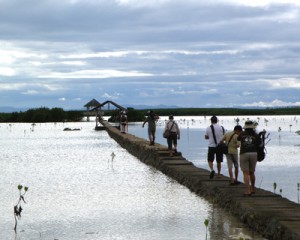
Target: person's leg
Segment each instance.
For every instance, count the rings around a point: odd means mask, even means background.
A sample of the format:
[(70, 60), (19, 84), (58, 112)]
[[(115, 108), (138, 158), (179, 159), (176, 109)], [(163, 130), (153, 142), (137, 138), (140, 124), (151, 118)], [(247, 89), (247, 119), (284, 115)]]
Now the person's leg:
[(228, 171), (230, 179), (230, 183), (233, 184), (234, 184), (234, 181), (232, 168), (233, 164), (232, 162), (232, 158), (231, 154), (226, 154), (227, 163)]
[(238, 167), (235, 167), (235, 182), (238, 183), (238, 175), (239, 171)]
[(176, 138), (175, 139), (174, 134), (171, 134), (171, 151), (170, 156), (173, 156), (174, 151), (175, 147), (175, 144), (176, 140), (175, 142)]
[(251, 185), (250, 187), (251, 193), (255, 193), (255, 179), (256, 181), (255, 175), (255, 171), (257, 160), (257, 152), (256, 154), (255, 152), (250, 154), (249, 169), (250, 181)]
[(223, 153), (218, 152), (220, 151), (215, 151), (217, 152), (214, 154), (216, 154), (216, 158), (217, 164), (218, 175), (220, 175), (221, 171), (221, 164), (223, 161)]
[(214, 152), (213, 148), (209, 147), (208, 150), (208, 152), (207, 159), (210, 170), (212, 171), (214, 170), (213, 166), (214, 156)]
[(245, 186), (245, 194), (249, 194), (249, 195), (251, 194), (250, 187), (249, 181), (250, 183), (249, 172), (247, 171), (243, 171), (244, 182)]
[(238, 154), (234, 154), (233, 153), (232, 158), (234, 169), (235, 183), (238, 183), (238, 177), (239, 169), (238, 158)]
[(213, 166), (213, 162), (212, 161), (208, 161), (208, 164), (211, 171), (215, 170), (214, 169)]
[(148, 126), (148, 138), (151, 146), (152, 140), (152, 135), (151, 130)]
[(243, 172), (243, 178), (245, 186), (245, 194), (249, 195), (251, 194), (249, 180), (250, 182), (249, 173), (249, 155), (246, 153), (242, 154), (240, 154), (240, 167)]
[(221, 162), (217, 162), (217, 167), (218, 175), (220, 175), (221, 169)]
[(255, 176), (254, 172), (250, 172), (249, 175), (250, 175), (251, 189), (249, 188), (251, 193), (255, 193)]
[(207, 157), (208, 165), (210, 169), (211, 173), (210, 174), (210, 178), (211, 180), (214, 176), (215, 172), (213, 166), (214, 157), (215, 153), (215, 149), (214, 151), (215, 148), (209, 147), (208, 149), (208, 153)]
[(173, 156), (172, 149), (172, 139), (170, 135), (167, 139), (168, 148), (169, 152), (169, 156), (173, 157), (171, 156)]
[(177, 134), (174, 134), (173, 138), (174, 152), (177, 153)]

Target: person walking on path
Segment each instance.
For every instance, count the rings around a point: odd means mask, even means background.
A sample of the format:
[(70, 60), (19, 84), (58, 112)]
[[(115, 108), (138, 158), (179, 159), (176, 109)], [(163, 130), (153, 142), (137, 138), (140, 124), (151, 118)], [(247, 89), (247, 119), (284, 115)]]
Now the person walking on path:
[(145, 120), (142, 125), (143, 128), (145, 124), (148, 123), (148, 136), (150, 143), (150, 145), (154, 145), (155, 143), (156, 124), (157, 119), (158, 121), (158, 116), (155, 114), (154, 114), (152, 110), (151, 110), (147, 112), (147, 116)]
[[(222, 137), (221, 142), (221, 143), (225, 143), (228, 147), (228, 152), (226, 155), (228, 170), (229, 175), (230, 179), (230, 185), (235, 185), (239, 183), (238, 178), (239, 169), (238, 158), (238, 148), (240, 147), (240, 143), (237, 139), (238, 135), (242, 132), (242, 128), (240, 125), (236, 125), (233, 131), (228, 132)], [(234, 165), (234, 177), (232, 169)]]
[(244, 127), (244, 131), (241, 132), (237, 139), (237, 140), (241, 142), (240, 151), (240, 167), (243, 172), (243, 175), (245, 187), (245, 191), (244, 195), (246, 196), (250, 196), (255, 193), (255, 172), (257, 160), (257, 147), (260, 143), (260, 139), (258, 134), (255, 132), (256, 125), (253, 121), (247, 120), (245, 123)]
[(169, 116), (169, 121), (165, 124), (165, 128), (164, 131), (169, 131), (170, 133), (167, 139), (168, 148), (170, 157), (174, 156), (173, 155), (173, 151), (175, 153), (177, 153), (177, 140), (181, 139), (180, 138), (180, 130), (178, 125), (174, 120), (173, 114)]
[(218, 124), (218, 119), (216, 116), (212, 116), (210, 120), (211, 120), (211, 125), (206, 128), (205, 135), (205, 139), (209, 141), (208, 146), (208, 152), (207, 159), (209, 167), (211, 171), (210, 175), (210, 179), (214, 178), (215, 173), (213, 165), (214, 160), (216, 157), (218, 175), (220, 175), (221, 171), (221, 164), (223, 161), (223, 153), (217, 151), (217, 146), (221, 139), (225, 133), (225, 131), (223, 127)]
[(127, 117), (126, 112), (124, 109), (122, 112), (121, 110), (120, 119), (120, 129), (121, 133), (125, 134), (126, 132), (128, 121)]

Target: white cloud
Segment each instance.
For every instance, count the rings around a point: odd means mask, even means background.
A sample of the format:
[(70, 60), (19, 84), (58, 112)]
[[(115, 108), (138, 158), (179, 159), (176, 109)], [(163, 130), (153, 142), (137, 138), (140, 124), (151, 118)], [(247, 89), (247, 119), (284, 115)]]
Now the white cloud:
[(300, 2), (297, 0), (253, 0), (249, 1), (241, 0), (221, 0), (218, 2), (230, 2), (234, 4), (245, 5), (245, 6), (256, 7), (265, 7), (276, 4), (287, 4), (296, 5), (300, 5)]
[(13, 69), (9, 67), (0, 67), (0, 75), (5, 76), (11, 76), (9, 77), (16, 75), (16, 71)]
[(64, 65), (78, 66), (82, 66), (86, 65), (86, 63), (81, 61), (64, 61), (60, 63)]
[(276, 99), (271, 102), (266, 102), (262, 101), (250, 103), (242, 104), (238, 106), (251, 107), (264, 107), (262, 108), (271, 107), (282, 107), (293, 106), (297, 107), (300, 106), (300, 102), (287, 102), (280, 100)]
[[(300, 2), (297, 0), (252, 0), (248, 1), (242, 0), (185, 0), (186, 5), (187, 4), (191, 4), (203, 6), (211, 5), (226, 4), (239, 5), (251, 7), (268, 7), (268, 6), (281, 4), (284, 5), (288, 4), (293, 5), (300, 5)], [(117, 0), (115, 1), (121, 5), (135, 7), (158, 7), (162, 5), (171, 4), (181, 3), (181, 1), (179, 0), (146, 0), (142, 1), (138, 0)]]
[(102, 96), (100, 97), (104, 98), (111, 99), (115, 100), (119, 98), (121, 94), (120, 93), (116, 93), (116, 92), (112, 94), (106, 93), (102, 94)]
[[(231, 104), (246, 104), (254, 102), (259, 105), (278, 104), (295, 104), (299, 100), (296, 92), (300, 87), (299, 74), (300, 54), (300, 30), (299, 26), (300, 0), (255, 0), (251, 1), (239, 0), (144, 0), (90, 0), (42, 1), (33, 5), (37, 1), (29, 0), (24, 3), (17, 0), (0, 1), (0, 14), (1, 18), (0, 31), (4, 37), (0, 39), (0, 104), (15, 105), (25, 102), (32, 105), (57, 104), (58, 97), (63, 96), (76, 108), (80, 100), (95, 96), (101, 97), (100, 102), (109, 99), (117, 99), (122, 104), (129, 101), (146, 105), (150, 101), (163, 102), (168, 99), (176, 105), (198, 106), (223, 106)], [(282, 103), (269, 100), (278, 98), (280, 95)], [(78, 92), (82, 93), (78, 99)]]
[(15, 90), (19, 90), (23, 88), (23, 87), (27, 85), (28, 84), (22, 83), (1, 83), (0, 81), (0, 91), (6, 91)]
[(294, 78), (283, 78), (279, 79), (265, 80), (262, 81), (270, 85), (272, 88), (277, 89), (300, 89), (300, 79)]
[(79, 53), (75, 54), (63, 55), (59, 56), (59, 58), (66, 59), (78, 59), (95, 58), (104, 58), (119, 57), (123, 57), (129, 54), (129, 52), (125, 51), (117, 51), (115, 52), (105, 52), (87, 53)]
[(28, 90), (24, 92), (22, 92), (22, 94), (27, 95), (35, 95), (39, 94), (39, 92), (35, 90)]
[(62, 102), (66, 101), (66, 98), (65, 97), (62, 97), (57, 100), (62, 101), (64, 101)]
[(66, 73), (60, 72), (54, 72), (44, 75), (37, 76), (40, 78), (47, 78), (66, 79), (74, 79), (95, 78), (106, 78), (133, 77), (137, 77), (150, 76), (153, 74), (144, 73), (136, 71), (123, 71), (107, 69), (105, 70), (86, 70), (71, 72)]
[(245, 91), (241, 93), (243, 94), (242, 95), (246, 96), (253, 95), (255, 93), (253, 92)]

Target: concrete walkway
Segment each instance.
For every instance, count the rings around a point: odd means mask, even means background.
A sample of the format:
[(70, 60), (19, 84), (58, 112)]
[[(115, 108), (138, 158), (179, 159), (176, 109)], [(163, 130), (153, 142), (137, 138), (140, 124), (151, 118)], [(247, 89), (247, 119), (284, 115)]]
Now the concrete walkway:
[(194, 192), (198, 195), (228, 210), (251, 228), (268, 239), (289, 240), (300, 240), (300, 205), (269, 191), (257, 188), (256, 193), (251, 196), (243, 196), (245, 189), (244, 184), (230, 186), (228, 177), (222, 175), (213, 179), (209, 179), (210, 171), (196, 167), (193, 163), (187, 160), (179, 153), (175, 156), (169, 157), (167, 147), (156, 143), (155, 146), (149, 146), (149, 142), (143, 139), (130, 134), (123, 134), (117, 129), (113, 127), (105, 121), (101, 122), (110, 136), (131, 154), (135, 156), (143, 162), (156, 168), (165, 174), (171, 177)]

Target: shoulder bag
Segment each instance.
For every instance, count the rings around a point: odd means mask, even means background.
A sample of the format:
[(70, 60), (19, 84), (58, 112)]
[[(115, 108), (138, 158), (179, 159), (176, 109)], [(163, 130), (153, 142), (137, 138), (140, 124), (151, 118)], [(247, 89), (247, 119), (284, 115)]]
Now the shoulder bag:
[(171, 128), (172, 129), (175, 122), (173, 120), (173, 123), (170, 129), (166, 128), (164, 132), (163, 133), (163, 137), (165, 138), (169, 138), (171, 130), (170, 132)]

